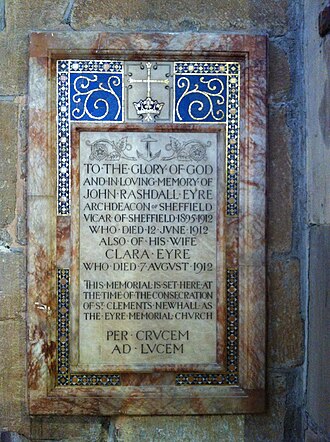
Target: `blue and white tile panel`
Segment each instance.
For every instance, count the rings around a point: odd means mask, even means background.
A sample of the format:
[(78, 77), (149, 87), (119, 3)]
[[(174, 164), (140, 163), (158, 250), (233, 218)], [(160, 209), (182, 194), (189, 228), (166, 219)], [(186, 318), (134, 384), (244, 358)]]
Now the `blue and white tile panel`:
[(58, 60), (57, 65), (57, 129), (58, 205), (58, 215), (70, 215), (70, 190), (71, 186), (70, 179), (70, 172), (71, 168), (70, 161), (70, 122), (82, 121), (109, 123), (115, 122), (119, 123), (123, 122), (123, 62), (119, 61), (97, 60)]
[[(156, 70), (157, 64), (147, 63), (154, 68), (144, 70), (149, 74), (146, 78), (135, 80), (124, 74), (124, 62), (104, 60), (58, 60), (57, 65), (57, 136), (58, 158), (58, 215), (70, 215), (70, 123), (77, 122), (124, 123), (130, 119), (125, 114), (125, 101), (127, 109), (137, 108), (137, 117), (141, 117), (138, 112), (140, 103), (148, 103), (148, 117), (140, 120), (144, 124), (161, 122), (160, 112), (168, 107), (170, 114), (167, 121), (177, 124), (225, 124), (227, 137), (227, 216), (236, 216), (238, 212), (239, 112), (239, 63), (229, 62), (173, 62), (172, 79), (168, 79), (168, 73), (162, 82), (160, 78), (154, 80), (152, 76)], [(153, 87), (163, 82), (169, 91), (169, 95), (163, 94), (173, 105), (157, 101), (153, 95), (155, 89), (148, 87), (150, 97), (146, 95), (146, 84)], [(150, 107), (154, 103), (158, 104), (157, 112), (151, 112)], [(132, 95), (140, 102), (127, 103)], [(134, 80), (135, 94), (128, 94)], [(141, 85), (141, 98), (138, 90)], [(165, 65), (172, 65), (168, 61)]]

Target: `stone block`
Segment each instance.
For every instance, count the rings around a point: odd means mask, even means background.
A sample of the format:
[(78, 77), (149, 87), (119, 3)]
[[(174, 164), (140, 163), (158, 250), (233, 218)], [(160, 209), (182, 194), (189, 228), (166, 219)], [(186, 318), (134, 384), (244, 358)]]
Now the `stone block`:
[(17, 173), (16, 169), (17, 165), (17, 150), (18, 136), (17, 131), (18, 107), (15, 103), (6, 101), (0, 101), (0, 178), (0, 228), (5, 227), (13, 221), (15, 217), (16, 197), (16, 189)]
[(17, 433), (13, 432), (0, 432), (0, 441), (3, 442), (29, 442), (29, 440), (25, 437)]
[(260, 415), (247, 415), (245, 418), (245, 435), (244, 442), (276, 442), (284, 440), (283, 438), (284, 432), (284, 421), (286, 410), (286, 388), (287, 388), (285, 375), (276, 373), (270, 373), (268, 378), (267, 395), (268, 398), (266, 412)]
[(27, 68), (28, 64), (27, 60), (28, 48), (28, 34), (26, 31), (22, 36), (22, 31), (19, 29), (16, 30), (17, 35), (9, 32), (7, 29), (0, 34), (0, 56), (2, 68), (0, 70), (0, 95), (14, 95), (24, 93), (27, 88)]
[(304, 442), (319, 442), (318, 436), (311, 430), (309, 429), (307, 429), (305, 433)]
[(0, 31), (3, 31), (5, 27), (5, 0), (0, 0)]
[(290, 149), (291, 135), (286, 121), (287, 117), (285, 107), (278, 109), (271, 109), (269, 117), (269, 145), (268, 162), (269, 177), (267, 185), (268, 189), (268, 243), (269, 251), (274, 252), (288, 252), (291, 250), (292, 238), (292, 221), (293, 199), (292, 164), (290, 153)]
[(31, 422), (31, 438), (33, 442), (41, 441), (43, 442), (49, 440), (61, 442), (67, 442), (71, 441), (78, 442), (107, 442), (107, 430), (101, 418), (91, 417), (69, 416), (50, 416), (48, 417), (34, 417)]
[(309, 291), (310, 295), (309, 308), (309, 323), (308, 330), (309, 334), (308, 357), (307, 404), (307, 410), (313, 421), (322, 429), (324, 433), (330, 433), (330, 412), (328, 404), (330, 393), (329, 359), (330, 349), (330, 309), (329, 302), (330, 280), (329, 268), (330, 256), (329, 243), (330, 245), (330, 226), (312, 226), (310, 232), (310, 261), (309, 278), (310, 284)]
[(3, 248), (9, 249), (11, 244), (12, 244), (12, 239), (10, 233), (5, 229), (0, 229), (0, 246), (5, 247)]
[(228, 1), (224, 0), (213, 1), (206, 4), (196, 0), (184, 0), (180, 2), (173, 0), (165, 2), (161, 0), (148, 1), (116, 0), (109, 3), (107, 0), (101, 0), (97, 2), (87, 2), (83, 0), (77, 0), (74, 4), (71, 20), (72, 27), (77, 30), (89, 29), (118, 30), (131, 30), (135, 29), (142, 30), (174, 31), (191, 30), (217, 30), (221, 29), (242, 30), (267, 30), (274, 35), (281, 35), (286, 32), (288, 24), (287, 9), (288, 11), (288, 0), (280, 0), (276, 2), (265, 0), (261, 8), (259, 3), (254, 0), (243, 1), (237, 0)]
[(4, 252), (0, 252), (0, 321), (11, 319), (20, 318), (24, 315), (25, 307), (25, 257), (22, 253), (6, 251)]
[[(35, 0), (32, 2), (29, 0), (20, 0), (15, 2), (10, 1), (6, 3), (6, 31), (11, 32), (15, 30), (30, 31), (37, 29), (38, 31), (47, 30), (55, 30), (51, 27), (61, 25), (68, 2), (67, 0), (59, 0), (55, 2), (51, 0)], [(60, 26), (64, 29), (68, 27), (65, 26)]]
[(270, 41), (269, 46), (269, 98), (271, 102), (275, 102), (286, 101), (290, 98), (291, 78), (290, 67), (288, 56), (286, 52), (282, 48), (278, 46), (274, 42)]
[(304, 332), (303, 321), (301, 315), (301, 311), (299, 293), (299, 273), (300, 275), (299, 262), (297, 259), (289, 259), (285, 261), (270, 262), (269, 266), (268, 303), (268, 365), (273, 368), (286, 368), (300, 365), (303, 361), (303, 352)]
[(168, 442), (220, 442), (243, 442), (244, 438), (244, 418), (240, 416), (174, 416), (170, 417), (166, 416), (155, 416), (153, 417), (120, 417), (113, 420), (109, 429), (109, 441), (114, 442), (143, 442), (147, 441)]
[(26, 386), (26, 324), (25, 319), (0, 321), (0, 346), (1, 350), (0, 365), (0, 428), (9, 431), (14, 431), (28, 438), (30, 430), (29, 426), (30, 422), (27, 409)]
[(330, 97), (330, 40), (329, 35), (321, 39), (316, 18), (328, 2), (320, 0), (307, 0), (303, 3), (305, 7), (304, 18), (304, 71), (306, 124), (305, 137), (307, 152), (307, 177), (308, 211), (309, 223), (314, 224), (330, 224), (330, 176), (329, 172), (330, 152), (330, 109), (329, 105)]
[(25, 93), (27, 89), (28, 55), (29, 35), (30, 31), (37, 30), (64, 30), (69, 27), (61, 23), (64, 15), (67, 4), (67, 0), (60, 0), (55, 2), (51, 0), (35, 0), (32, 2), (29, 0), (14, 1), (6, 2), (6, 25), (5, 29), (0, 35), (0, 59), (2, 65), (0, 71), (0, 95), (15, 95)]

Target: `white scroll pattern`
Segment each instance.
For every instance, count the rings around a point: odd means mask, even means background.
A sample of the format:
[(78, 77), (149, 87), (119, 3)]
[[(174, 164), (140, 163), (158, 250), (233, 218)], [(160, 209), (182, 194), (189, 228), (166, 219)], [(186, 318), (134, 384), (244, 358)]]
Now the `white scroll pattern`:
[[(98, 79), (97, 75), (93, 75), (93, 78), (82, 75), (74, 79), (73, 86), (75, 92), (72, 98), (73, 103), (80, 104), (83, 100), (83, 110), (78, 107), (72, 110), (72, 115), (75, 119), (79, 120), (83, 118), (87, 115), (90, 119), (103, 120), (110, 110), (110, 103), (117, 105), (117, 112), (115, 113), (114, 120), (117, 120), (121, 112), (121, 100), (112, 88), (120, 85), (121, 79), (117, 76), (109, 76), (106, 86), (104, 83), (98, 83)], [(94, 111), (98, 111), (101, 107), (105, 107), (101, 115), (96, 115)], [(96, 84), (97, 87), (91, 88), (91, 84)], [(95, 94), (97, 93), (97, 99)], [(101, 97), (98, 95), (102, 94)]]
[[(201, 121), (205, 120), (210, 116), (217, 121), (221, 121), (225, 118), (225, 114), (223, 110), (217, 108), (225, 103), (225, 96), (223, 95), (225, 90), (224, 84), (222, 80), (218, 78), (207, 79), (203, 77), (198, 78), (200, 83), (206, 85), (208, 90), (201, 90), (199, 85), (196, 83), (192, 85), (194, 78), (180, 77), (177, 82), (177, 87), (181, 89), (185, 88), (182, 94), (176, 104), (176, 113), (179, 120), (183, 120), (181, 107), (187, 109), (190, 118), (195, 121)], [(191, 102), (186, 108), (184, 104), (186, 98)]]

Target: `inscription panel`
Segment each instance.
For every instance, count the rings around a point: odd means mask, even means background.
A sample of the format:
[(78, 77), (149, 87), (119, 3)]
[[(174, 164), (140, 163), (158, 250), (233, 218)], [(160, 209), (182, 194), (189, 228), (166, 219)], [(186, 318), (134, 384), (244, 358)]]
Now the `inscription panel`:
[(62, 33), (36, 33), (31, 35), (29, 92), (28, 261), (29, 403), (32, 414), (152, 415), (245, 413), (264, 410), (265, 290), (265, 218), (266, 38), (261, 36), (191, 33), (122, 34), (83, 32), (73, 37)]
[(80, 294), (79, 339), (79, 368), (85, 369), (99, 368), (103, 365), (130, 370), (137, 370), (156, 365), (202, 365), (206, 368), (218, 368), (217, 357), (217, 257), (221, 252), (217, 243), (217, 232), (219, 185), (219, 152), (223, 147), (218, 133), (110, 132), (82, 132), (80, 136), (80, 189), (79, 193), (80, 207), (79, 226), (80, 230), (79, 289)]

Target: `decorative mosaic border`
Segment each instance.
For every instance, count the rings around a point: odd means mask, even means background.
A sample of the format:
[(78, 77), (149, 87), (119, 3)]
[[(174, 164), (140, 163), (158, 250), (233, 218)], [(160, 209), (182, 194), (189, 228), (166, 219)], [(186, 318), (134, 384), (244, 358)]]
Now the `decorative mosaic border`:
[(239, 180), (239, 105), (240, 83), (240, 78), (238, 74), (228, 76), (227, 91), (227, 114), (226, 137), (226, 186), (227, 190), (226, 199), (226, 214), (231, 217), (238, 216)]
[(71, 182), (70, 178), (71, 164), (70, 137), (69, 102), (69, 73), (68, 69), (69, 63), (68, 61), (58, 61), (57, 66), (57, 210), (59, 215), (66, 215), (70, 214), (70, 206), (71, 194), (70, 196)]
[[(109, 123), (125, 123), (124, 106), (127, 92), (124, 86), (124, 62), (120, 61), (98, 60), (58, 60), (57, 65), (57, 172), (58, 186), (57, 195), (58, 203), (57, 207), (58, 215), (69, 216), (71, 211), (70, 204), (71, 197), (70, 192), (71, 183), (70, 178), (71, 163), (70, 156), (70, 126), (72, 121), (83, 121)], [(240, 64), (235, 62), (174, 62), (173, 86), (174, 106), (171, 122), (177, 124), (226, 124), (226, 200), (227, 204), (226, 215), (230, 217), (238, 216), (239, 148), (239, 105), (240, 83)], [(187, 117), (191, 105), (198, 103), (198, 96), (204, 101), (203, 108), (204, 115), (199, 114), (196, 118), (191, 114)], [(187, 86), (176, 101), (176, 93), (180, 89), (179, 84), (185, 80)], [(178, 118), (177, 110), (178, 102), (186, 103), (182, 115)], [(90, 107), (86, 104), (89, 99), (93, 106), (94, 113), (90, 113)], [(205, 103), (210, 103), (211, 107), (207, 107)], [(216, 88), (221, 84), (221, 89)]]
[[(187, 121), (187, 123), (195, 122), (200, 124), (215, 123), (226, 123), (226, 216), (231, 217), (238, 216), (238, 193), (239, 171), (239, 116), (240, 82), (240, 64), (235, 62), (222, 63), (220, 62), (174, 62), (174, 75), (182, 81), (186, 79), (181, 87), (187, 87), (186, 95), (195, 96), (195, 102), (198, 103), (197, 99), (208, 92), (207, 98), (211, 101), (210, 96), (214, 94), (217, 89), (216, 83), (221, 81), (225, 89), (221, 92), (222, 94), (216, 96), (216, 101), (213, 97), (212, 105), (219, 101), (220, 98), (225, 101), (224, 112), (222, 118), (214, 118), (210, 121), (206, 121), (202, 119), (196, 119), (196, 121)], [(189, 76), (194, 79), (196, 75), (200, 76), (201, 86), (194, 80), (190, 88), (188, 86)], [(176, 119), (174, 123), (185, 123)], [(208, 87), (208, 91), (204, 91), (206, 83)], [(218, 112), (221, 112), (221, 107), (218, 105)], [(174, 110), (174, 119), (177, 113)], [(174, 82), (177, 86), (178, 79)], [(178, 101), (174, 99), (175, 104)]]
[[(70, 372), (69, 354), (70, 312), (70, 269), (57, 269), (58, 308), (57, 333), (57, 384), (61, 386), (116, 386), (120, 385), (120, 374), (96, 374), (90, 375), (74, 373)], [(221, 385), (225, 384), (232, 385), (238, 384), (238, 309), (239, 298), (238, 291), (238, 269), (227, 269), (227, 293), (226, 308), (227, 312), (226, 323), (226, 336), (227, 368), (226, 373), (209, 374), (211, 373), (181, 373), (176, 376), (176, 385)]]
[(226, 359), (227, 365), (227, 369), (225, 373), (184, 373), (176, 375), (176, 385), (233, 385), (238, 384), (238, 342), (239, 338), (238, 333), (239, 314), (238, 309), (239, 298), (238, 283), (238, 269), (227, 269), (227, 290), (226, 309), (227, 313), (226, 322), (226, 349), (227, 355)]
[(123, 103), (123, 62), (107, 60), (57, 60), (57, 67), (57, 193), (57, 215), (70, 215), (71, 187), (71, 151), (70, 128), (71, 122), (80, 121), (115, 123), (122, 123), (124, 114)]
[[(179, 78), (181, 74), (188, 75), (218, 75), (212, 78), (226, 78), (225, 113), (221, 122), (226, 124), (226, 182), (227, 188), (226, 195), (227, 207), (226, 216), (238, 216), (239, 142), (239, 96), (240, 90), (239, 63), (193, 62), (174, 62), (174, 77)], [(58, 215), (70, 215), (70, 172), (71, 168), (70, 157), (70, 123), (75, 120), (71, 119), (70, 99), (70, 74), (82, 72), (86, 74), (101, 73), (121, 73), (123, 69), (123, 62), (119, 62), (103, 60), (59, 60), (57, 64), (57, 119), (58, 183)], [(207, 385), (238, 384), (238, 269), (227, 270), (227, 373), (215, 374), (191, 373), (176, 375), (176, 385)], [(58, 269), (58, 385), (120, 385), (120, 375), (92, 375), (70, 374), (69, 367), (69, 269)], [(96, 118), (87, 121), (105, 121)], [(172, 119), (176, 118), (174, 110)], [(213, 120), (206, 122), (215, 124)], [(201, 123), (197, 119), (194, 123)], [(176, 125), (181, 123), (175, 120)]]
[(74, 373), (70, 372), (69, 354), (70, 312), (70, 302), (69, 298), (70, 294), (70, 290), (69, 286), (70, 282), (70, 269), (57, 269), (57, 276), (58, 304), (57, 335), (57, 342), (58, 346), (57, 351), (57, 384), (60, 386), (116, 386), (120, 385), (120, 375), (116, 374), (90, 374), (90, 375)]

